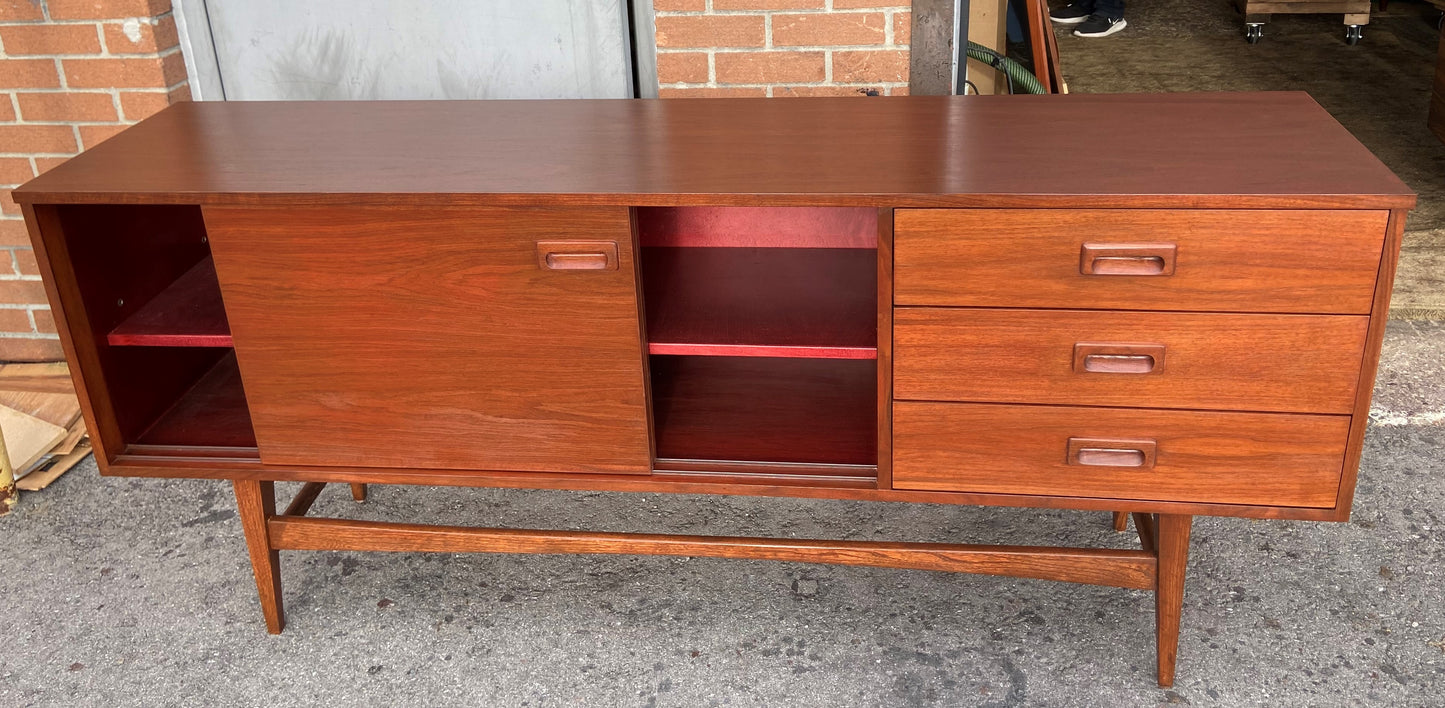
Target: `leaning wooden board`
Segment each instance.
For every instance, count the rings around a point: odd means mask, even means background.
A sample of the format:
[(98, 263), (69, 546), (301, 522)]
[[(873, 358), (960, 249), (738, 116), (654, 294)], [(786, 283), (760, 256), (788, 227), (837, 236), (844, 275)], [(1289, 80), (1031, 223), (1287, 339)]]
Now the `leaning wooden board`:
[[(268, 629), (283, 629), (278, 552), (321, 549), (704, 555), (989, 573), (1155, 590), (1159, 683), (1172, 683), (1191, 516), (1196, 514), (1337, 521), (1349, 518), (1404, 217), (1415, 196), (1307, 95), (1288, 93), (761, 100), (177, 104), (14, 191), (26, 215), (103, 474), (232, 480)], [(744, 495), (1133, 511), (1142, 547), (1128, 550), (654, 535), (427, 526), (306, 517), (322, 484), (347, 482), (358, 500), (371, 483)], [(1127, 137), (1103, 157), (1081, 153), (1061, 125), (1105, 125)], [(274, 481), (307, 482), (290, 506), (278, 512)]]

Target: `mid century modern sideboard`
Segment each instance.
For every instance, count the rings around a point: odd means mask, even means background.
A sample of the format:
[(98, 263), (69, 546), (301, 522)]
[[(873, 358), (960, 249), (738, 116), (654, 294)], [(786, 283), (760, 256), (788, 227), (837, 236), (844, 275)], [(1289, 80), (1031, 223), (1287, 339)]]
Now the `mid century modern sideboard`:
[[(283, 629), (278, 551), (313, 550), (667, 554), (855, 564), (1042, 578), (1155, 591), (1159, 683), (1172, 683), (1192, 515), (1333, 521), (1348, 519), (1403, 221), (1415, 196), (1305, 93), (853, 99), (177, 104), (17, 189), (104, 475), (232, 479), (269, 631)], [(1131, 512), (1141, 540), (1137, 550), (710, 537), (451, 527), (307, 517), (323, 483), (347, 483), (361, 499), (368, 483), (732, 494), (1113, 511), (1120, 530)], [(307, 482), (279, 514), (274, 481)], [(1095, 128), (1116, 138), (1075, 154), (1077, 136)]]

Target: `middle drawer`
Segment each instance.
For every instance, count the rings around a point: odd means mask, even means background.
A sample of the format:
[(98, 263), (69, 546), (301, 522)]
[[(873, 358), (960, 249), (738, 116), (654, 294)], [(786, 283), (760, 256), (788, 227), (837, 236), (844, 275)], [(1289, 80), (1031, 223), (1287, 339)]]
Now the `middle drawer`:
[(1353, 407), (1366, 336), (1368, 316), (1236, 314), (948, 308), (894, 308), (894, 398), (902, 400), (1056, 404), (1311, 413), (1350, 413)]

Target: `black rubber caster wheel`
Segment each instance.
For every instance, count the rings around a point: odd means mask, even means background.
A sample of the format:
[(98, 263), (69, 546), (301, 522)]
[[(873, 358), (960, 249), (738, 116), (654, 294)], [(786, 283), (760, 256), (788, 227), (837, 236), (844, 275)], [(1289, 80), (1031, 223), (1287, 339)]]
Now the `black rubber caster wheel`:
[(1351, 25), (1346, 28), (1345, 40), (1348, 45), (1356, 45), (1362, 40), (1362, 26), (1358, 25)]
[(1259, 24), (1247, 24), (1245, 38), (1249, 44), (1255, 44), (1259, 42), (1262, 37), (1263, 33), (1262, 34), (1263, 25)]

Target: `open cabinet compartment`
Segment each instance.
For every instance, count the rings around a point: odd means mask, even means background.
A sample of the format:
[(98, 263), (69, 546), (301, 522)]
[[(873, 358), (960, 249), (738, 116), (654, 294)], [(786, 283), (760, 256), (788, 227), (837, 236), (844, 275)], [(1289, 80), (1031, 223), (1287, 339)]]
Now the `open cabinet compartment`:
[(650, 367), (655, 439), (659, 469), (686, 470), (697, 466), (738, 464), (755, 466), (758, 472), (876, 477), (877, 454), (878, 222), (877, 209), (818, 207), (681, 207), (638, 209), (639, 256)]
[(230, 450), (240, 456), (254, 456), (256, 444), (199, 207), (179, 205), (59, 205), (55, 209), (90, 332), (73, 332), (77, 338), (89, 335), (108, 395), (106, 403), (123, 440), (107, 442), (107, 450), (179, 455), (215, 453), (217, 449)]

